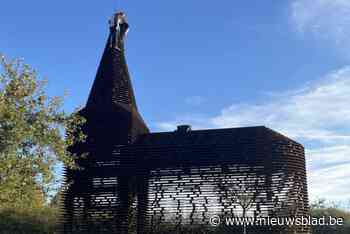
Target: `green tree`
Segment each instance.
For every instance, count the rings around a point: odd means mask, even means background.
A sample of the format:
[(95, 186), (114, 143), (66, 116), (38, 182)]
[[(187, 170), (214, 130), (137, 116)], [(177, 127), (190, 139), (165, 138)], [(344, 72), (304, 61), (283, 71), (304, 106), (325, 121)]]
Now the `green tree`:
[(342, 209), (338, 207), (335, 205), (331, 205), (324, 199), (320, 199), (315, 201), (311, 204), (311, 216), (313, 217), (320, 218), (324, 217), (329, 218), (329, 217), (338, 218), (342, 218), (344, 222), (343, 225), (337, 226), (336, 225), (330, 226), (311, 226), (312, 232), (314, 234), (349, 234), (350, 232), (350, 212)]
[(73, 157), (67, 149), (78, 141), (84, 141), (85, 137), (81, 129), (84, 119), (75, 113), (67, 114), (62, 109), (63, 97), (49, 97), (45, 91), (46, 80), (40, 79), (35, 71), (21, 60), (8, 60), (0, 56), (0, 67), (0, 213), (10, 210), (22, 211), (45, 208), (50, 189), (55, 181), (54, 167), (63, 162), (67, 167), (75, 167)]

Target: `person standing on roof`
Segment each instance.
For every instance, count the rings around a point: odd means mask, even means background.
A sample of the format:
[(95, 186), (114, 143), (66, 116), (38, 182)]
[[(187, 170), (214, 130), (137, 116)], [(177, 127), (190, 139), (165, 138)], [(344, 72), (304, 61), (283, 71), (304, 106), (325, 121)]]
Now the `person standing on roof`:
[(117, 13), (113, 15), (113, 16), (109, 21), (111, 35), (110, 36), (110, 47), (120, 50), (121, 49), (120, 47), (122, 40), (123, 42), (124, 37), (128, 30), (129, 26), (126, 20), (126, 16), (124, 12), (117, 12)]

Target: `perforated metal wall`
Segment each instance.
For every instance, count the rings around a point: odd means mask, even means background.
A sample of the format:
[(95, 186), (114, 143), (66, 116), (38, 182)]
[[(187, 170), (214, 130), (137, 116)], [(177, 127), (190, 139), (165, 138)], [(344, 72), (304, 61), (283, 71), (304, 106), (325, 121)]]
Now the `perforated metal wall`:
[[(89, 153), (88, 157), (75, 159), (77, 163), (83, 170), (65, 170), (66, 180), (62, 202), (61, 232), (66, 234), (77, 233), (183, 233), (181, 227), (196, 226), (216, 231), (209, 224), (210, 217), (217, 214), (221, 217), (241, 216), (250, 217), (299, 217), (309, 215), (304, 150), (300, 144), (265, 127), (255, 127), (190, 131), (189, 127), (183, 126), (174, 132), (150, 133), (138, 111), (124, 54), (123, 37), (110, 45), (111, 36), (116, 33), (112, 28), (86, 107), (79, 113), (88, 119), (84, 129), (88, 137), (86, 143), (74, 145), (70, 150), (78, 155), (82, 153)], [(249, 233), (308, 233), (308, 229), (296, 226), (286, 229), (254, 226), (248, 227)], [(242, 233), (241, 226), (227, 230), (231, 233)]]

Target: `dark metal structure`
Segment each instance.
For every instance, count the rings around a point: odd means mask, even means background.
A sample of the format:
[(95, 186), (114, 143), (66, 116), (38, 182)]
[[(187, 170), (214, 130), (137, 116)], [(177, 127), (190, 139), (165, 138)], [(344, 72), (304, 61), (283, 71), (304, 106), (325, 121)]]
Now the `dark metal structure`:
[[(302, 145), (266, 127), (253, 127), (205, 130), (192, 130), (189, 126), (183, 125), (173, 132), (150, 133), (146, 125), (138, 111), (124, 55), (124, 37), (128, 27), (123, 13), (115, 14), (110, 28), (111, 32), (86, 106), (80, 113), (88, 119), (84, 129), (88, 136), (87, 141), (83, 144), (75, 145), (71, 150), (76, 153), (89, 152), (88, 157), (77, 159), (77, 163), (85, 170), (65, 170), (66, 188), (63, 197), (62, 233), (131, 233), (133, 229), (140, 233), (150, 233), (171, 227), (179, 230), (186, 226), (210, 227), (210, 218), (214, 216), (227, 217), (299, 217), (308, 215), (308, 202), (304, 150)], [(308, 233), (308, 228), (302, 226), (280, 227), (252, 226), (247, 228), (249, 233)], [(230, 233), (242, 233), (242, 227), (231, 227)], [(158, 233), (169, 233), (169, 231), (158, 231)]]

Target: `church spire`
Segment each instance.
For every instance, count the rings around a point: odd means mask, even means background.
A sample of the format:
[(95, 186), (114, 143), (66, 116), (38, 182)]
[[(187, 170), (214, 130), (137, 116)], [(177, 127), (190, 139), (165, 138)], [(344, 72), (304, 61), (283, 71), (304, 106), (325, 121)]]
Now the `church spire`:
[[(114, 129), (118, 129), (128, 127), (129, 138), (134, 139), (137, 134), (148, 132), (148, 129), (138, 111), (131, 81), (124, 53), (124, 45), (125, 37), (129, 28), (124, 12), (115, 13), (110, 21), (110, 32), (96, 76), (95, 80), (88, 99), (85, 109), (89, 112), (93, 112), (93, 115), (105, 116), (106, 122), (109, 118), (108, 125), (115, 125)], [(106, 117), (107, 115), (111, 117)]]
[(110, 33), (108, 39), (97, 73), (87, 104), (87, 108), (110, 108), (115, 105), (121, 105), (126, 107), (128, 106), (137, 109), (136, 103), (130, 77), (124, 54), (124, 40), (129, 27), (124, 13), (118, 11), (110, 21)]

